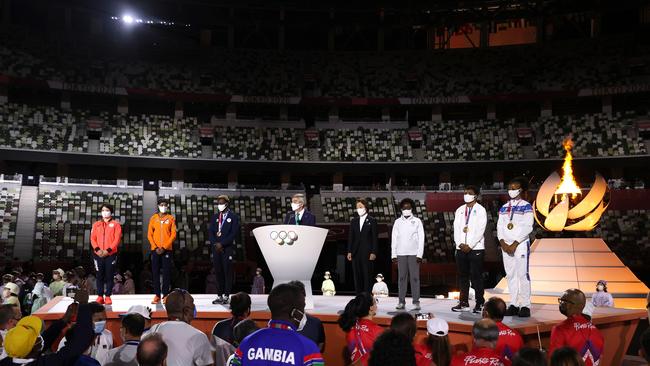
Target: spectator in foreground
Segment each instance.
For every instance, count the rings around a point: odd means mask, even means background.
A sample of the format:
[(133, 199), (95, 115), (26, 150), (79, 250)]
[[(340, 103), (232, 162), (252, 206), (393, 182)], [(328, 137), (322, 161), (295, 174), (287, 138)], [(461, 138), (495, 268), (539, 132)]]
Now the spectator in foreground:
[(391, 366), (395, 365), (406, 366), (416, 366), (415, 353), (412, 345), (412, 341), (404, 334), (393, 329), (385, 332), (378, 337), (370, 354), (368, 366)]
[[(100, 364), (104, 363), (108, 354), (109, 350), (113, 348), (113, 333), (105, 327), (107, 316), (106, 311), (104, 306), (96, 302), (91, 302), (89, 305), (91, 310), (94, 332), (93, 342), (90, 348), (89, 356), (97, 360)], [(62, 349), (67, 343), (67, 337), (63, 337), (59, 344), (59, 349)]]
[(496, 297), (492, 297), (484, 304), (483, 314), (483, 318), (487, 318), (495, 321), (499, 329), (499, 337), (497, 343), (496, 349), (502, 357), (511, 360), (516, 353), (522, 348), (524, 344), (522, 336), (516, 331), (504, 324), (503, 320), (506, 310), (506, 303), (500, 298)]
[(558, 299), (559, 305), (559, 311), (568, 318), (552, 328), (550, 342), (549, 353), (553, 354), (556, 349), (563, 347), (571, 347), (579, 353), (583, 361), (589, 365), (598, 365), (604, 350), (604, 338), (598, 329), (587, 319), (583, 313), (585, 306), (586, 298), (583, 292), (577, 289), (569, 289), (564, 292), (561, 298)]
[(512, 366), (547, 366), (547, 357), (540, 349), (524, 347), (519, 350), (514, 356), (512, 362)]
[(136, 358), (139, 366), (166, 366), (167, 364), (168, 348), (161, 335), (159, 334), (148, 335), (139, 345), (138, 344)]
[[(552, 354), (550, 364), (552, 366), (584, 366), (585, 364), (579, 353), (574, 349), (570, 347), (562, 347), (556, 349)], [(596, 363), (591, 365), (597, 365)]]
[(427, 337), (424, 343), (414, 344), (416, 360), (418, 366), (429, 365), (432, 363), (437, 366), (448, 366), (451, 361), (451, 347), (448, 334), (449, 326), (445, 320), (440, 318), (434, 318), (427, 320)]
[[(323, 353), (325, 349), (326, 339), (324, 327), (320, 319), (309, 314), (305, 313), (307, 321), (303, 329), (298, 331), (301, 334), (305, 336), (315, 342), (319, 348), (321, 353)], [(304, 284), (299, 281), (292, 281), (288, 283), (297, 287), (301, 290), (302, 294), (306, 297), (306, 293)]]
[(464, 355), (457, 355), (452, 358), (451, 366), (492, 365), (502, 365), (509, 366), (510, 362), (502, 358), (500, 354), (496, 351), (496, 346), (499, 335), (499, 328), (493, 320), (487, 319), (482, 319), (475, 322), (472, 329), (473, 341), (473, 346), (472, 350)]
[(143, 316), (139, 314), (133, 313), (122, 316), (120, 331), (120, 335), (124, 343), (120, 346), (109, 351), (104, 366), (138, 366), (136, 358), (137, 348), (138, 348), (145, 324), (145, 320)]
[(305, 298), (300, 289), (295, 286), (287, 284), (282, 284), (275, 287), (268, 296), (267, 303), (271, 313), (271, 317), (268, 328), (261, 329), (244, 339), (235, 353), (235, 357), (230, 361), (229, 365), (293, 365), (316, 366), (324, 365), (322, 355), (314, 342), (297, 332), (303, 328), (307, 319), (305, 315)]
[(251, 309), (251, 298), (247, 293), (239, 292), (239, 293), (232, 295), (230, 299), (230, 308), (232, 317), (220, 321), (216, 323), (212, 330), (213, 335), (230, 344), (233, 342), (233, 329), (239, 322), (245, 319), (250, 315)]
[(373, 298), (367, 293), (362, 293), (349, 301), (339, 318), (338, 323), (341, 329), (346, 332), (347, 346), (351, 363), (359, 362), (363, 365), (366, 366), (376, 339), (384, 330), (383, 328), (374, 323), (372, 319), (376, 314), (377, 306)]
[(151, 328), (149, 334), (159, 334), (169, 350), (166, 363), (171, 366), (178, 365), (191, 365), (198, 366), (213, 365), (214, 361), (212, 353), (212, 347), (206, 335), (202, 332), (190, 325), (194, 318), (196, 309), (192, 295), (182, 289), (175, 289), (168, 295), (166, 306), (168, 320), (164, 322), (156, 324)]

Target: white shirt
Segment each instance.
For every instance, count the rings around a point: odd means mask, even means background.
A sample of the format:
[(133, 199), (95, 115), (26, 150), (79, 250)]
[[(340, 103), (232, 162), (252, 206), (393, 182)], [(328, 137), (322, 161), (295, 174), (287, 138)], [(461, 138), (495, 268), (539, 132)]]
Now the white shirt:
[(364, 215), (359, 217), (359, 227), (360, 231), (362, 230), (365, 220), (367, 217), (367, 213), (365, 214)]
[(395, 220), (392, 230), (391, 251), (391, 258), (396, 258), (399, 256), (415, 255), (419, 258), (423, 258), (424, 244), (425, 237), (422, 223), (420, 219), (412, 215), (408, 219), (403, 216)]
[[(516, 241), (520, 243), (529, 240), (529, 236), (533, 229), (534, 220), (532, 207), (530, 203), (522, 199), (511, 200), (500, 208), (497, 224), (497, 236), (499, 240), (504, 240), (509, 245)], [(508, 224), (512, 222), (512, 229), (508, 229)]]
[[(456, 210), (453, 226), (454, 228), (454, 241), (457, 249), (460, 249), (460, 244), (466, 244), (474, 250), (485, 250), (484, 239), (484, 234), (487, 221), (486, 209), (478, 203), (475, 203), (470, 209), (465, 203)], [(466, 225), (468, 229), (466, 234), (464, 231)]]
[(297, 222), (302, 220), (305, 209), (304, 206), (301, 210), (295, 213), (295, 218), (293, 219)]
[(184, 322), (172, 320), (156, 324), (150, 330), (149, 334), (160, 334), (168, 347), (167, 366), (189, 366), (191, 365), (200, 366), (210, 365), (214, 363), (213, 354), (213, 349), (208, 338), (204, 333)]
[[(105, 328), (102, 333), (98, 336), (96, 340), (91, 346), (89, 356), (97, 360), (100, 364), (104, 365), (107, 356), (109, 351), (113, 348), (113, 336), (111, 331)], [(64, 336), (59, 343), (58, 350), (62, 349), (66, 343), (66, 339)]]
[(110, 350), (107, 355), (104, 366), (138, 366), (138, 363), (136, 357), (139, 341), (127, 341), (126, 343), (116, 348)]

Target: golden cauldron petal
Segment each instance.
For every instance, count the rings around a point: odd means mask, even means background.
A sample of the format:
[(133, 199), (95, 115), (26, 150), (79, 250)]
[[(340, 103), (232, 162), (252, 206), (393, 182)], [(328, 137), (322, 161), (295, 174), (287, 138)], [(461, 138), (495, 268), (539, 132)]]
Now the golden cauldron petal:
[(540, 188), (537, 194), (535, 202), (537, 203), (537, 208), (543, 216), (547, 217), (549, 214), (550, 205), (554, 195), (557, 188), (561, 182), (561, 178), (557, 172), (554, 172), (549, 175)]
[(562, 231), (565, 225), (567, 219), (569, 204), (569, 199), (566, 194), (561, 201), (554, 207), (548, 215), (545, 220), (544, 225), (547, 230), (554, 231)]
[(585, 231), (592, 230), (597, 224), (602, 214), (606, 209), (608, 205), (601, 201), (598, 207), (590, 214), (580, 221), (564, 228), (564, 230), (569, 231)]
[[(540, 215), (537, 209), (536, 208), (536, 201), (534, 201), (533, 204), (533, 210), (535, 221), (536, 221), (538, 225), (547, 230), (543, 223), (540, 219)], [(543, 215), (542, 218), (544, 218)]]
[(599, 174), (597, 174), (593, 186), (588, 193), (578, 204), (569, 210), (568, 215), (568, 219), (576, 219), (584, 216), (595, 209), (603, 199), (607, 190), (607, 184), (603, 177)]

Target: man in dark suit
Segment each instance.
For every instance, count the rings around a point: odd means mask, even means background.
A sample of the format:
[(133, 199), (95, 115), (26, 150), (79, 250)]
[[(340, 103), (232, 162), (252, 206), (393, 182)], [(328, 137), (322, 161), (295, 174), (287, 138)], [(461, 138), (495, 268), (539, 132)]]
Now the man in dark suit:
[(309, 211), (305, 208), (306, 204), (306, 199), (304, 194), (295, 194), (292, 198), (291, 207), (292, 211), (286, 214), (284, 221), (284, 224), (293, 225), (316, 226), (316, 220), (314, 215)]
[(229, 303), (229, 295), (231, 291), (233, 278), (232, 264), (235, 246), (235, 241), (240, 231), (239, 217), (229, 209), (229, 197), (225, 195), (221, 195), (217, 197), (217, 207), (219, 212), (212, 217), (209, 224), (208, 233), (213, 264), (215, 271), (217, 282), (217, 298), (211, 303), (225, 305)]
[(377, 223), (375, 219), (368, 215), (367, 202), (364, 198), (358, 198), (356, 204), (356, 209), (358, 216), (353, 218), (350, 223), (347, 260), (352, 262), (353, 274), (356, 294), (371, 291), (371, 281), (374, 261), (376, 257), (378, 235), (377, 230)]

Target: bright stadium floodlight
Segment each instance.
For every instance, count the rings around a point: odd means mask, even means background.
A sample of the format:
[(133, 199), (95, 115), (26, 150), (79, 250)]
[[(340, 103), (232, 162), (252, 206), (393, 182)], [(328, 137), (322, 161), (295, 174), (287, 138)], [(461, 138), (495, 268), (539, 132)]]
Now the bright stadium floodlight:
[(125, 15), (122, 17), (122, 21), (127, 24), (132, 24), (134, 20), (132, 16), (130, 15)]

